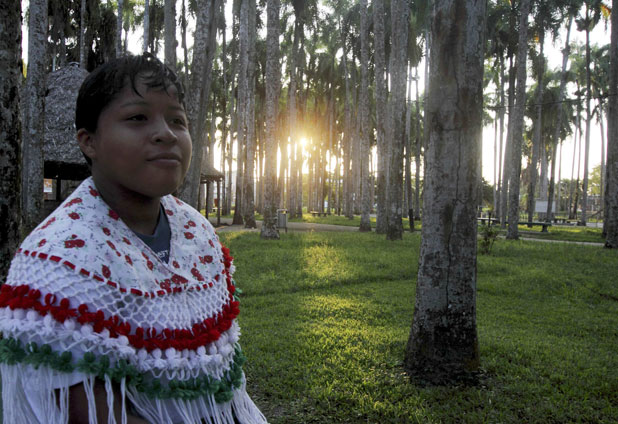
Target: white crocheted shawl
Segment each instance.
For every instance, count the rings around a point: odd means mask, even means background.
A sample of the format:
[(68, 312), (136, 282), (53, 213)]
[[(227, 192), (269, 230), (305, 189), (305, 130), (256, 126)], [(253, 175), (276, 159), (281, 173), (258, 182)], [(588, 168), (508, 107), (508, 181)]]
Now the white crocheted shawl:
[[(266, 423), (265, 419), (246, 394), (242, 366), (244, 359), (238, 344), (239, 328), (236, 322), (240, 307), (235, 297), (232, 258), (219, 241), (210, 223), (192, 208), (172, 196), (160, 199), (171, 228), (170, 260), (166, 264), (106, 205), (90, 178), (82, 183), (68, 199), (26, 238), (14, 258), (7, 279), (0, 292), (0, 369), (2, 376), (5, 423), (35, 423), (45, 417), (46, 422), (66, 422), (68, 415), (67, 387), (81, 381), (86, 389), (91, 415), (95, 407), (92, 389), (96, 377), (106, 382), (109, 405), (113, 403), (112, 381), (120, 384), (123, 406), (126, 396), (140, 415), (152, 423), (234, 423), (234, 415), (241, 423)], [(110, 412), (109, 422), (116, 422)]]

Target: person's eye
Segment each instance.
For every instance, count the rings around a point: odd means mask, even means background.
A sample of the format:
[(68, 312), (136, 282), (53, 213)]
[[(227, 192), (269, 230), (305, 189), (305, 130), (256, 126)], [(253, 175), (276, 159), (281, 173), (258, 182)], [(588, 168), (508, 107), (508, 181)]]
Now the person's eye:
[(128, 117), (127, 120), (132, 121), (143, 121), (147, 120), (146, 116), (143, 114), (136, 114)]
[(173, 124), (181, 126), (186, 127), (187, 123), (186, 124), (186, 119), (182, 117), (175, 117), (171, 120)]

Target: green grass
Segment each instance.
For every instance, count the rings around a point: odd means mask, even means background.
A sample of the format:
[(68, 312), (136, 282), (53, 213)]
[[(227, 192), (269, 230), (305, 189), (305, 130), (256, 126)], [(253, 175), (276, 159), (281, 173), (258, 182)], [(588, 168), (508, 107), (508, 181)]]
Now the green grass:
[(589, 247), (497, 240), (491, 255), (478, 256), (478, 277), (477, 320), (483, 377), (479, 386), (419, 388), (409, 382), (402, 369), (402, 358), (412, 319), (418, 256), (419, 234), (404, 234), (404, 241), (391, 243), (374, 234), (346, 233), (283, 233), (281, 241), (262, 241), (256, 233), (224, 233), (220, 237), (231, 249), (238, 269), (234, 278), (243, 290), (239, 320), (243, 331), (242, 346), (249, 359), (246, 368), (249, 392), (272, 423), (560, 423), (573, 422), (618, 423), (618, 288), (614, 282), (618, 261), (617, 252)]

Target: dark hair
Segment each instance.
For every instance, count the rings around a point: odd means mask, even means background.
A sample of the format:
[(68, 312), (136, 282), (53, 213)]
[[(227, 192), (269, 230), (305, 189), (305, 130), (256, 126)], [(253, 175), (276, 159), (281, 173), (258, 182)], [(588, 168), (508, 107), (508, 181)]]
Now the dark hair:
[[(155, 87), (165, 89), (173, 84), (177, 90), (178, 100), (184, 106), (184, 92), (181, 82), (171, 69), (150, 53), (145, 53), (139, 56), (129, 55), (114, 59), (98, 67), (87, 76), (80, 88), (76, 103), (75, 122), (76, 131), (83, 128), (90, 132), (96, 132), (99, 117), (103, 109), (121, 92), (128, 82), (135, 93), (140, 95), (136, 88), (136, 79), (140, 76), (145, 76), (145, 85), (150, 88)], [(86, 161), (90, 164), (90, 159), (86, 157)]]

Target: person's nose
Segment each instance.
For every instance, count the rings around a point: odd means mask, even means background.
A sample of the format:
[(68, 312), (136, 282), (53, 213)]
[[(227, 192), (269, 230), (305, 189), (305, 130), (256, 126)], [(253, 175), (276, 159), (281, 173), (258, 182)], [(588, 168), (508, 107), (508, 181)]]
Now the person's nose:
[(177, 141), (177, 137), (174, 131), (170, 127), (170, 125), (164, 117), (159, 117), (153, 122), (153, 126), (152, 141), (158, 143), (174, 143)]

